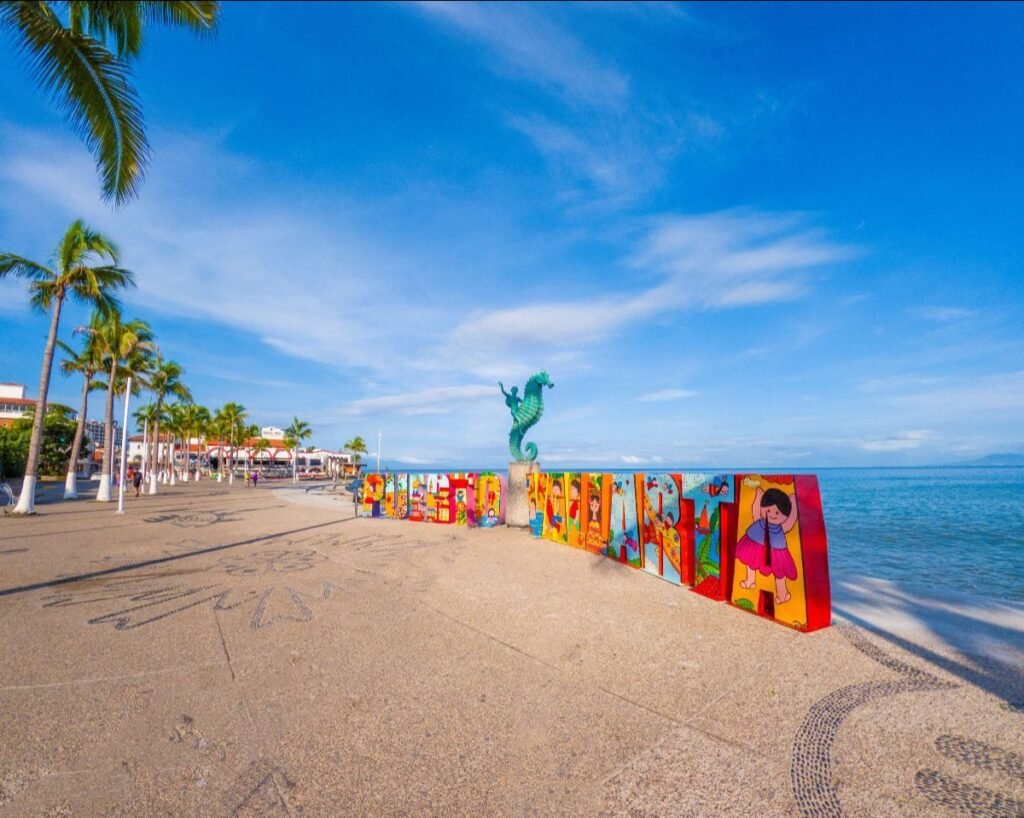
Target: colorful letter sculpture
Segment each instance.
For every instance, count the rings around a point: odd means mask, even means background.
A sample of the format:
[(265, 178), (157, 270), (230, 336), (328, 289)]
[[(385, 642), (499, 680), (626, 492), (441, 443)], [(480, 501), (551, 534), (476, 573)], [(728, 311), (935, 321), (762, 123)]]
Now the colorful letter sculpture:
[(476, 475), (474, 492), (475, 498), (475, 524), (480, 527), (491, 528), (501, 524), (504, 520), (504, 498), (505, 488), (503, 479), (498, 475), (492, 472), (485, 472)]
[(599, 474), (583, 474), (583, 483), (586, 487), (583, 538), (583, 547), (587, 552), (605, 555), (610, 537), (611, 480), (609, 475)]
[(363, 487), (363, 500), (359, 515), (363, 517), (379, 517), (381, 512), (381, 503), (384, 497), (385, 480), (383, 475), (375, 474), (369, 474), (364, 478)]
[(738, 475), (738, 530), (742, 532), (735, 546), (735, 560), (730, 599), (734, 605), (800, 630), (811, 631), (828, 626), (831, 620), (827, 547), (817, 478), (811, 475)]
[(565, 475), (561, 473), (552, 473), (547, 475), (547, 483), (543, 533), (543, 538), (556, 542), (567, 543), (567, 531), (565, 493)]
[(410, 480), (410, 491), (409, 520), (415, 522), (424, 522), (426, 519), (427, 507), (427, 484), (426, 475), (420, 474), (411, 474), (409, 478)]
[(395, 483), (396, 475), (389, 473), (385, 475), (383, 508), (384, 516), (392, 519), (397, 518), (396, 505), (396, 494)]
[(637, 568), (642, 567), (642, 556), (640, 548), (640, 536), (638, 522), (635, 474), (617, 473), (610, 475), (611, 482), (610, 540), (606, 554), (610, 558)]
[[(715, 475), (696, 473), (531, 473), (526, 477), (531, 535), (586, 550), (641, 569), (712, 599), (720, 600), (801, 631), (815, 631), (832, 623), (826, 535), (817, 478), (811, 475)], [(497, 526), (504, 518), (505, 484), (500, 474), (488, 473), (366, 475), (360, 517), (387, 516), (411, 521), (486, 527)]]
[(677, 474), (636, 475), (642, 489), (638, 492), (642, 507), (641, 539), (643, 548), (643, 569), (676, 585), (691, 584), (693, 575), (692, 524), (686, 517), (686, 504), (682, 502), (682, 476)]
[(394, 517), (397, 519), (407, 519), (409, 515), (409, 474), (405, 473), (400, 473), (395, 475), (395, 484), (394, 488), (395, 496), (395, 510)]
[(531, 472), (528, 476), (528, 495), (530, 530), (533, 536), (539, 538), (543, 535), (544, 520), (547, 498), (547, 476), (539, 472)]
[(693, 556), (693, 574), (684, 579), (684, 584), (694, 585), (694, 591), (709, 598), (723, 601), (728, 595), (728, 589), (723, 583), (723, 578), (729, 571), (721, 545), (723, 527), (727, 528), (730, 520), (735, 521), (733, 477), (726, 475), (687, 474), (683, 475), (683, 494), (688, 508), (692, 533), (690, 543), (696, 550)]

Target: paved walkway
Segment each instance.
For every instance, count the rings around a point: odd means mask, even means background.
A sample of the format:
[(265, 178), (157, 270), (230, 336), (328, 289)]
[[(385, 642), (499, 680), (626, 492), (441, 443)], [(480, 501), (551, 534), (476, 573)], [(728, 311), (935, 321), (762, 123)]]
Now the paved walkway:
[[(845, 623), (815, 634), (801, 635), (602, 559), (513, 532), (353, 519), (350, 501), (295, 492), (201, 482), (129, 502), (126, 516), (91, 501), (43, 506), (35, 519), (0, 518), (0, 816), (182, 815), (241, 816), (483, 815), (774, 816), (1024, 816), (1024, 639), (1015, 608), (979, 611), (948, 606), (938, 629), (895, 589), (868, 584), (845, 587)], [(882, 600), (913, 620), (914, 628), (889, 630), (872, 615)]]

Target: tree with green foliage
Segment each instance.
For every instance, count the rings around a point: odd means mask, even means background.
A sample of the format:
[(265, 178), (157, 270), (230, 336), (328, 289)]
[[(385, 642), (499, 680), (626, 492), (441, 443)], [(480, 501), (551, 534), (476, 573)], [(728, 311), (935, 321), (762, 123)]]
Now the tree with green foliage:
[(158, 353), (148, 377), (148, 385), (157, 400), (156, 425), (154, 431), (154, 444), (151, 455), (150, 488), (149, 494), (153, 495), (157, 494), (158, 472), (158, 458), (160, 450), (160, 424), (164, 409), (164, 402), (167, 397), (173, 397), (183, 401), (191, 400), (191, 394), (181, 379), (184, 371), (180, 364), (170, 360), (164, 360)]
[(297, 458), (299, 445), (302, 441), (311, 437), (312, 431), (310, 425), (306, 422), (294, 417), (291, 425), (285, 429), (286, 439), (293, 450), (293, 483), (297, 482)]
[(124, 322), (119, 310), (111, 310), (96, 330), (88, 330), (97, 340), (107, 374), (107, 392), (105, 410), (104, 448), (100, 480), (95, 500), (108, 503), (111, 499), (111, 476), (113, 472), (113, 423), (114, 399), (122, 376), (131, 375), (136, 383), (145, 376), (151, 367), (155, 348), (152, 332), (148, 324), (139, 320)]
[[(77, 441), (79, 457), (87, 451), (87, 442), (77, 436), (78, 423), (72, 418), (73, 412), (70, 408), (57, 404), (49, 404), (42, 426), (43, 431), (38, 458), (38, 473), (44, 475), (62, 474)], [(0, 428), (0, 450), (3, 454), (5, 476), (16, 477), (22, 474), (27, 463), (33, 429), (35, 425), (35, 411), (31, 406), (26, 416), (18, 419), (8, 428)]]
[[(82, 448), (84, 437), (84, 429), (88, 408), (88, 398), (90, 391), (105, 388), (105, 384), (95, 380), (97, 374), (103, 371), (102, 357), (94, 334), (87, 333), (83, 348), (77, 352), (65, 343), (58, 341), (59, 345), (67, 356), (58, 364), (63, 375), (80, 374), (83, 380), (81, 406), (76, 427), (75, 437), (68, 463), (63, 499), (69, 500), (78, 498), (77, 488), (78, 453)], [(100, 313), (94, 312), (90, 322), (90, 329), (97, 329), (104, 319)]]
[(29, 280), (30, 302), (35, 309), (50, 313), (50, 326), (44, 351), (37, 403), (21, 495), (15, 509), (16, 513), (35, 514), (35, 485), (37, 480), (43, 424), (62, 307), (68, 298), (91, 306), (105, 316), (117, 308), (115, 293), (119, 290), (134, 285), (133, 273), (118, 266), (118, 250), (110, 239), (86, 226), (81, 220), (75, 220), (54, 249), (54, 263), (50, 267), (11, 253), (0, 253), (0, 280), (11, 274)]
[(146, 26), (153, 24), (180, 26), (202, 35), (215, 29), (220, 7), (215, 0), (112, 2), (97, 0), (72, 0), (65, 2), (2, 0), (0, 7), (0, 30), (7, 29), (13, 36), (16, 49), (27, 60), (34, 79), (51, 95), (95, 158), (102, 181), (103, 198), (121, 204), (136, 196), (148, 161), (149, 149), (138, 95), (131, 82), (131, 69), (141, 52)]

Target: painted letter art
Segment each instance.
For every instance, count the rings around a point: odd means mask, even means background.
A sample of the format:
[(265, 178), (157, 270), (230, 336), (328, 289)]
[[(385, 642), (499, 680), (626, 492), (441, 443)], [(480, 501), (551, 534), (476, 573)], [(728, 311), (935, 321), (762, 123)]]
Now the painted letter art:
[[(817, 477), (809, 475), (744, 474), (532, 472), (527, 479), (530, 533), (535, 537), (562, 544), (642, 570), (668, 582), (801, 631), (814, 631), (831, 625), (831, 601), (826, 536)], [(367, 474), (364, 479), (362, 516), (483, 528), (490, 528), (504, 523), (507, 483), (503, 474), (485, 472), (440, 474)]]

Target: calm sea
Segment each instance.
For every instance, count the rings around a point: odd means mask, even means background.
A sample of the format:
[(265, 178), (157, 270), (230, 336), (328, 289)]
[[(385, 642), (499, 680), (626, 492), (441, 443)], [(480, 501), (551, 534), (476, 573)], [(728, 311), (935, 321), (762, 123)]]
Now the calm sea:
[[(952, 467), (948, 468), (852, 468), (811, 470), (819, 476), (828, 538), (831, 574), (836, 579), (869, 575), (897, 581), (910, 581), (987, 597), (1024, 601), (1024, 467)], [(418, 466), (417, 471), (449, 470)], [(687, 469), (661, 469), (665, 471), (683, 471)]]

